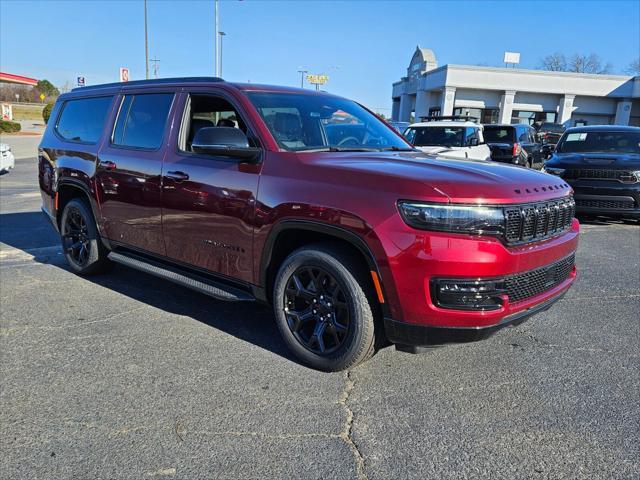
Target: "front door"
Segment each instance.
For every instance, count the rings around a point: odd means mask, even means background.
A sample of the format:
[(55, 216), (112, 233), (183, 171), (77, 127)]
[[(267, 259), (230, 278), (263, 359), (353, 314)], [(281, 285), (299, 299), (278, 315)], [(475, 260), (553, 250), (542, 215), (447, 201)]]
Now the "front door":
[(119, 98), (120, 106), (112, 134), (99, 153), (98, 164), (96, 175), (96, 186), (102, 219), (106, 236), (111, 240), (132, 247), (161, 255), (165, 254), (161, 221), (161, 173), (167, 127), (171, 113), (171, 107), (175, 96), (173, 92), (166, 91), (155, 93), (134, 93), (123, 95)]
[(167, 257), (181, 263), (248, 282), (253, 281), (253, 224), (260, 169), (260, 165), (244, 163), (234, 158), (193, 153), (191, 143), (198, 129), (208, 127), (234, 127), (243, 130), (257, 147), (257, 140), (253, 137), (241, 111), (230, 97), (197, 90), (182, 95), (181, 102), (182, 119), (180, 128), (173, 133), (163, 168), (162, 221)]

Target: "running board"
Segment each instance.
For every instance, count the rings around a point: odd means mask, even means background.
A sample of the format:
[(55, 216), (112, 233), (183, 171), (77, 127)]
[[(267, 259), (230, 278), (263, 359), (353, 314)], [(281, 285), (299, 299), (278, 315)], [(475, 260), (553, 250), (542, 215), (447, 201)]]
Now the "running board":
[(184, 273), (180, 273), (161, 264), (145, 259), (141, 257), (114, 252), (110, 252), (107, 257), (115, 262), (167, 280), (223, 301), (252, 301), (256, 299), (248, 293), (233, 287), (214, 282), (197, 275), (188, 275)]

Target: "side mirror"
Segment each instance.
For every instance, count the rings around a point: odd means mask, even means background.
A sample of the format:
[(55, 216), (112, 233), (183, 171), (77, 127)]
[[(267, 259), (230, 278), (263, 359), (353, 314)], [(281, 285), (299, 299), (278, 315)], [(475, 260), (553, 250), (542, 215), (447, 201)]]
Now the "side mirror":
[(544, 159), (547, 159), (551, 157), (553, 153), (554, 149), (551, 145), (546, 144), (541, 147), (541, 153)]
[(232, 127), (205, 127), (199, 129), (194, 136), (191, 147), (193, 152), (204, 154), (236, 158), (244, 162), (257, 163), (261, 152), (261, 148), (250, 147), (247, 136), (240, 130)]
[(471, 138), (468, 143), (468, 146), (474, 147), (479, 145), (479, 139), (474, 137), (475, 138)]

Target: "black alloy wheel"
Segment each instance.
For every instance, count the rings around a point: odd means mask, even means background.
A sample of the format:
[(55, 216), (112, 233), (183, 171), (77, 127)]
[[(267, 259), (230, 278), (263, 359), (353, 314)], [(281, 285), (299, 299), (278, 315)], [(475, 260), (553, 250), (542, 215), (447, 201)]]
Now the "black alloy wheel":
[(289, 328), (296, 339), (306, 348), (314, 353), (322, 355), (334, 352), (342, 345), (348, 333), (350, 324), (350, 316), (347, 301), (342, 287), (334, 277), (322, 268), (313, 266), (301, 266), (290, 277), (287, 283), (284, 299), (284, 310)]
[(66, 253), (68, 258), (81, 268), (85, 266), (89, 260), (91, 251), (91, 245), (87, 223), (79, 209), (75, 206), (71, 206), (65, 217), (63, 228), (62, 238), (63, 248)]

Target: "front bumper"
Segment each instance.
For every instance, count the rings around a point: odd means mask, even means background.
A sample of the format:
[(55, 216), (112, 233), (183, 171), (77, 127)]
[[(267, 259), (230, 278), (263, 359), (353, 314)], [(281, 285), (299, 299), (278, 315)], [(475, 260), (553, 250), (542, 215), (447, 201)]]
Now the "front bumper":
[(385, 332), (388, 339), (402, 350), (416, 353), (411, 347), (436, 346), (454, 343), (467, 343), (485, 339), (505, 327), (519, 325), (534, 315), (547, 310), (555, 303), (562, 298), (568, 289), (568, 285), (562, 292), (539, 304), (510, 315), (493, 325), (478, 327), (437, 327), (411, 324), (394, 320), (390, 318), (384, 318)]

